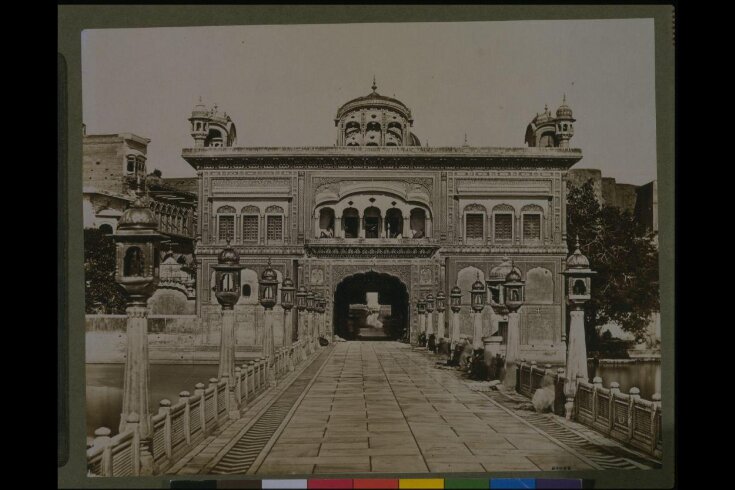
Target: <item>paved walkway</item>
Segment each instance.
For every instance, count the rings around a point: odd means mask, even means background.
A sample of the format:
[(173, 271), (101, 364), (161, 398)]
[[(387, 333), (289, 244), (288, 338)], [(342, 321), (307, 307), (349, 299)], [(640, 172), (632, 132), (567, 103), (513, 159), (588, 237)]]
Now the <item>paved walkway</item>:
[(262, 475), (285, 474), (309, 474), (381, 472), (386, 473), (460, 472), (532, 471), (561, 469), (568, 470), (584, 470), (600, 468), (595, 463), (561, 442), (545, 434), (483, 394), (472, 390), (455, 372), (434, 368), (431, 356), (414, 350), (408, 345), (395, 342), (343, 342), (335, 345), (328, 360), (272, 441), (270, 447), (247, 472)]

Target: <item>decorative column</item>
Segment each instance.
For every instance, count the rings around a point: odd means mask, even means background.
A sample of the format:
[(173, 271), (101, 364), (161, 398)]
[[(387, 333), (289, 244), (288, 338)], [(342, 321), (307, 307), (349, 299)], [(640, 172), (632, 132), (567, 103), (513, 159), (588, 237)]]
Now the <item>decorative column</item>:
[(505, 366), (505, 376), (503, 382), (506, 387), (511, 388), (515, 387), (516, 383), (517, 359), (518, 359), (520, 344), (520, 319), (519, 310), (524, 301), (524, 283), (521, 279), (520, 272), (511, 264), (511, 270), (506, 277), (503, 287), (505, 304), (508, 310), (508, 336), (506, 349)]
[(220, 352), (218, 376), (220, 380), (227, 380), (228, 394), (227, 402), (229, 418), (233, 420), (239, 419), (240, 415), (239, 398), (235, 393), (236, 384), (235, 369), (235, 329), (234, 306), (240, 298), (240, 274), (243, 267), (240, 263), (240, 257), (236, 250), (230, 247), (230, 241), (228, 237), (227, 246), (218, 254), (218, 263), (213, 266), (215, 273), (215, 296), (221, 306), (222, 324), (220, 346)]
[[(140, 447), (141, 474), (151, 474), (155, 471), (151, 448), (151, 433), (149, 399), (148, 313), (147, 301), (156, 289), (159, 277), (159, 242), (164, 237), (157, 232), (157, 221), (149, 207), (149, 200), (139, 194), (131, 206), (123, 213), (118, 222), (117, 230), (113, 237), (116, 248), (116, 263), (115, 280), (127, 293), (127, 322), (126, 326), (127, 340), (127, 353), (125, 362), (123, 396), (121, 418), (119, 428), (120, 433), (130, 430), (137, 430), (141, 442)], [(128, 424), (137, 418), (137, 422)]]
[(263, 272), (259, 282), (260, 288), (260, 302), (265, 311), (265, 321), (264, 332), (266, 341), (264, 347), (264, 353), (266, 360), (268, 375), (268, 382), (270, 386), (275, 386), (276, 383), (274, 362), (275, 358), (275, 348), (273, 326), (273, 308), (276, 303), (276, 297), (278, 285), (277, 273), (271, 268), (271, 260), (269, 257), (267, 266)]
[(331, 340), (331, 336), (328, 331), (326, 321), (326, 309), (327, 301), (325, 297), (320, 294), (320, 298), (318, 306), (321, 317), (322, 336)]
[(591, 278), (596, 272), (590, 269), (589, 259), (581, 253), (578, 236), (575, 251), (566, 261), (567, 270), (561, 273), (567, 278), (567, 299), (570, 310), (570, 321), (566, 367), (566, 377), (565, 394), (572, 399), (576, 396), (577, 382), (579, 378), (584, 380), (588, 379), (586, 342), (585, 337), (585, 329), (584, 306), (591, 298)]
[(288, 267), (286, 267), (286, 276), (282, 284), (282, 298), (281, 305), (283, 309), (283, 347), (289, 347), (293, 341), (293, 333), (292, 328), (293, 324), (292, 309), (294, 305), (294, 291), (295, 289), (293, 281), (289, 277)]
[(342, 224), (342, 215), (335, 217), (335, 224), (334, 237), (337, 238), (344, 238), (344, 232)]
[(434, 334), (433, 324), (434, 298), (433, 294), (429, 293), (425, 298), (426, 304), (426, 316), (427, 318), (426, 325), (427, 347), (429, 344), (429, 337)]
[(471, 300), (473, 320), (473, 350), (484, 349), (484, 345), (482, 340), (483, 332), (483, 325), (482, 312), (484, 308), (486, 292), (485, 286), (479, 279), (479, 273), (478, 271), (476, 283), (473, 283), (470, 293), (471, 295)]
[(460, 341), (460, 320), (461, 300), (462, 296), (461, 289), (455, 284), (450, 293), (450, 297), (452, 314), (451, 318), (450, 349), (450, 359), (456, 346)]
[(436, 298), (437, 322), (437, 339), (445, 338), (445, 315), (444, 313), (446, 309), (446, 297), (443, 291), (441, 289), (437, 294)]

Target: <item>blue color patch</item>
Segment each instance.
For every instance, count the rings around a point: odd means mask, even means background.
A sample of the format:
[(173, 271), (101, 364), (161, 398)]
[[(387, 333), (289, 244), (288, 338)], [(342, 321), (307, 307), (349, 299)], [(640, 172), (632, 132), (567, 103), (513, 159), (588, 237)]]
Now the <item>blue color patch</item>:
[(536, 479), (506, 478), (496, 478), (490, 480), (490, 489), (536, 489)]

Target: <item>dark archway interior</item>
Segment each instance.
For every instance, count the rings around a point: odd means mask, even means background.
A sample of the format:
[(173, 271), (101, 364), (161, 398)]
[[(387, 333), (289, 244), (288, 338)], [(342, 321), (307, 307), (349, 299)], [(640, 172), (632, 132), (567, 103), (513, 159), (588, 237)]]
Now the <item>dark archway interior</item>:
[[(336, 289), (334, 301), (334, 330), (336, 335), (348, 340), (396, 340), (402, 338), (405, 334), (409, 319), (409, 301), (407, 288), (397, 277), (372, 271), (353, 275), (343, 280)], [(378, 303), (383, 308), (373, 309), (368, 308), (368, 293), (377, 293)], [(388, 315), (388, 305), (390, 311)]]

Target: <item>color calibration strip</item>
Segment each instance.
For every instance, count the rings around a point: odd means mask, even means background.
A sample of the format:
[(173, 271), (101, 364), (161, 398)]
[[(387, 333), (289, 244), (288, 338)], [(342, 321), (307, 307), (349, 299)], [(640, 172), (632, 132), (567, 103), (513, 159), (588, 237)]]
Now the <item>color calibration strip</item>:
[(172, 480), (170, 488), (175, 489), (329, 489), (344, 489), (348, 490), (357, 489), (477, 489), (504, 490), (508, 489), (569, 490), (583, 489), (583, 479), (542, 479), (520, 478), (494, 478), (490, 479), (464, 478), (420, 478), (380, 479), (376, 478), (362, 479), (335, 479), (274, 479), (252, 480)]

